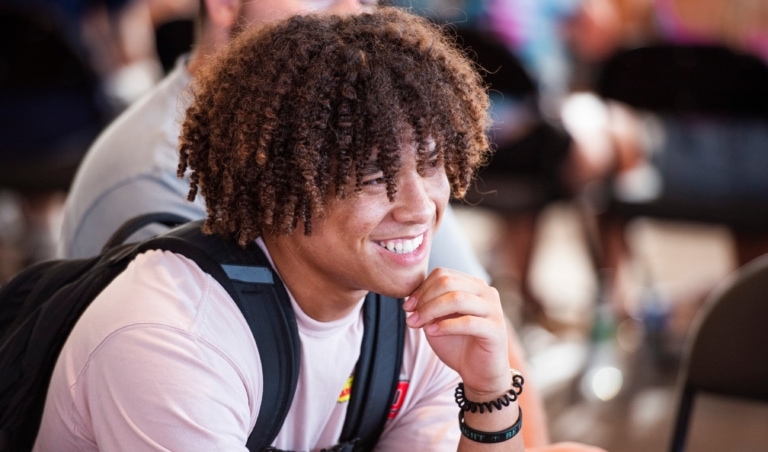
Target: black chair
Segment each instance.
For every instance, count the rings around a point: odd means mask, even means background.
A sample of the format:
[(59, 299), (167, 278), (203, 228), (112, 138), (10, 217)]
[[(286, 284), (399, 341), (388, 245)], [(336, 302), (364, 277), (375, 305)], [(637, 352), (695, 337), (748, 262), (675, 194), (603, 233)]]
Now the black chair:
[(678, 404), (670, 451), (675, 452), (684, 450), (696, 396), (702, 394), (709, 394), (768, 403), (768, 293), (768, 254), (752, 261), (733, 274), (710, 296), (704, 309), (699, 312), (687, 345), (677, 387), (678, 393)]
[(759, 58), (716, 45), (684, 45), (660, 43), (643, 47), (621, 50), (613, 55), (603, 64), (598, 76), (596, 92), (605, 98), (620, 101), (639, 109), (651, 111), (677, 114), (694, 113), (709, 113), (719, 115), (768, 116), (768, 86), (764, 83), (768, 77), (768, 68)]
[[(721, 46), (658, 44), (617, 52), (603, 64), (596, 82), (595, 92), (604, 99), (621, 102), (637, 110), (677, 118), (699, 116), (728, 121), (749, 120), (768, 121), (768, 66), (757, 57), (737, 52)], [(752, 234), (768, 234), (768, 199), (723, 200), (662, 194), (656, 198), (639, 201), (623, 199), (609, 188), (602, 201), (604, 210), (612, 215), (628, 219), (643, 216), (728, 225), (735, 233)]]

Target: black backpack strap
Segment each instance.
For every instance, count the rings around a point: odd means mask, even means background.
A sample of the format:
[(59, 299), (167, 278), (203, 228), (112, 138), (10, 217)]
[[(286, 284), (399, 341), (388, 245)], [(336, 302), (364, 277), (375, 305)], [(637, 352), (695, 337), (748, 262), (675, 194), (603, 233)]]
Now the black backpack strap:
[(297, 384), (300, 361), (300, 341), (295, 317), (286, 290), (260, 248), (254, 243), (243, 249), (233, 240), (228, 240), (216, 235), (204, 235), (201, 230), (201, 221), (195, 221), (184, 225), (156, 238), (148, 240), (140, 246), (140, 250), (163, 249), (180, 254), (196, 262), (199, 267), (214, 277), (225, 289), (241, 310), (257, 343), (263, 371), (263, 390), (259, 416), (247, 443), (248, 449), (252, 451), (260, 451), (267, 448), (278, 434), (291, 405)]
[(372, 450), (381, 434), (390, 413), (399, 380), (402, 361), (405, 336), (405, 313), (402, 299), (395, 299), (369, 292), (364, 305), (364, 321), (365, 329), (344, 425), (341, 436), (341, 444), (332, 450)]
[(153, 212), (136, 216), (126, 222), (112, 234), (103, 247), (101, 252), (103, 252), (115, 246), (122, 244), (135, 233), (147, 226), (153, 224), (158, 224), (166, 226), (169, 228), (175, 227), (191, 221), (191, 219), (171, 212)]

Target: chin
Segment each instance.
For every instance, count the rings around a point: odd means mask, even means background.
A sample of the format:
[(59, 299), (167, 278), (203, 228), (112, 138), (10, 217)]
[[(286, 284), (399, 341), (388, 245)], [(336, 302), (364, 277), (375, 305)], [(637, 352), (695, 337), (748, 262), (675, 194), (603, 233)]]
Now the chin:
[(404, 298), (411, 295), (416, 288), (424, 281), (427, 272), (423, 272), (417, 276), (412, 276), (408, 278), (402, 278), (396, 283), (389, 285), (381, 291), (374, 291), (384, 295), (395, 298)]

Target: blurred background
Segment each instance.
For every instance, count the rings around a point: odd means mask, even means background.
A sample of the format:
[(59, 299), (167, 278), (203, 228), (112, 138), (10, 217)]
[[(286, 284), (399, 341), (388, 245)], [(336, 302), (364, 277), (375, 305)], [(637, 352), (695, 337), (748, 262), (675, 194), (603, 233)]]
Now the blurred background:
[[(768, 6), (767, 0), (392, 0), (449, 27), (479, 65), (490, 88), (494, 123), (491, 134), (496, 151), (463, 202), (454, 202), (458, 217), (494, 284), (529, 356), (533, 375), (545, 397), (552, 439), (591, 443), (618, 452), (666, 450), (672, 436), (683, 358), (695, 324), (713, 292), (735, 271), (768, 251)], [(4, 281), (24, 266), (53, 256), (63, 200), (82, 156), (102, 128), (160, 80), (192, 43), (197, 0), (125, 0), (82, 2), (43, 0), (3, 0), (0, 11), (0, 277)], [(752, 401), (705, 397), (695, 406), (688, 451), (768, 451), (768, 407)], [(754, 351), (740, 348), (733, 353), (749, 355)]]

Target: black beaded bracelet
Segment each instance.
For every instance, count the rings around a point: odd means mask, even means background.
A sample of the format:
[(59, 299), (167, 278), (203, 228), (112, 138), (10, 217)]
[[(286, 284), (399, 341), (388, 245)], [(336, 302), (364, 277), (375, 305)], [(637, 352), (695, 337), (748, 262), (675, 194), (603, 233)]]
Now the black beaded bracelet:
[(468, 400), (465, 396), (463, 383), (459, 383), (455, 392), (455, 400), (462, 412), (471, 411), (473, 414), (479, 410), (481, 414), (487, 410), (490, 414), (494, 409), (500, 410), (504, 407), (509, 406), (510, 403), (516, 401), (523, 390), (524, 380), (523, 376), (518, 372), (511, 368), (512, 378), (512, 388), (502, 396), (493, 401), (487, 402), (475, 402)]
[(486, 432), (475, 430), (465, 424), (464, 419), (464, 410), (459, 410), (459, 424), (462, 435), (473, 441), (481, 443), (498, 443), (506, 441), (515, 437), (520, 431), (522, 427), (522, 410), (519, 408), (518, 420), (509, 429), (496, 432)]

